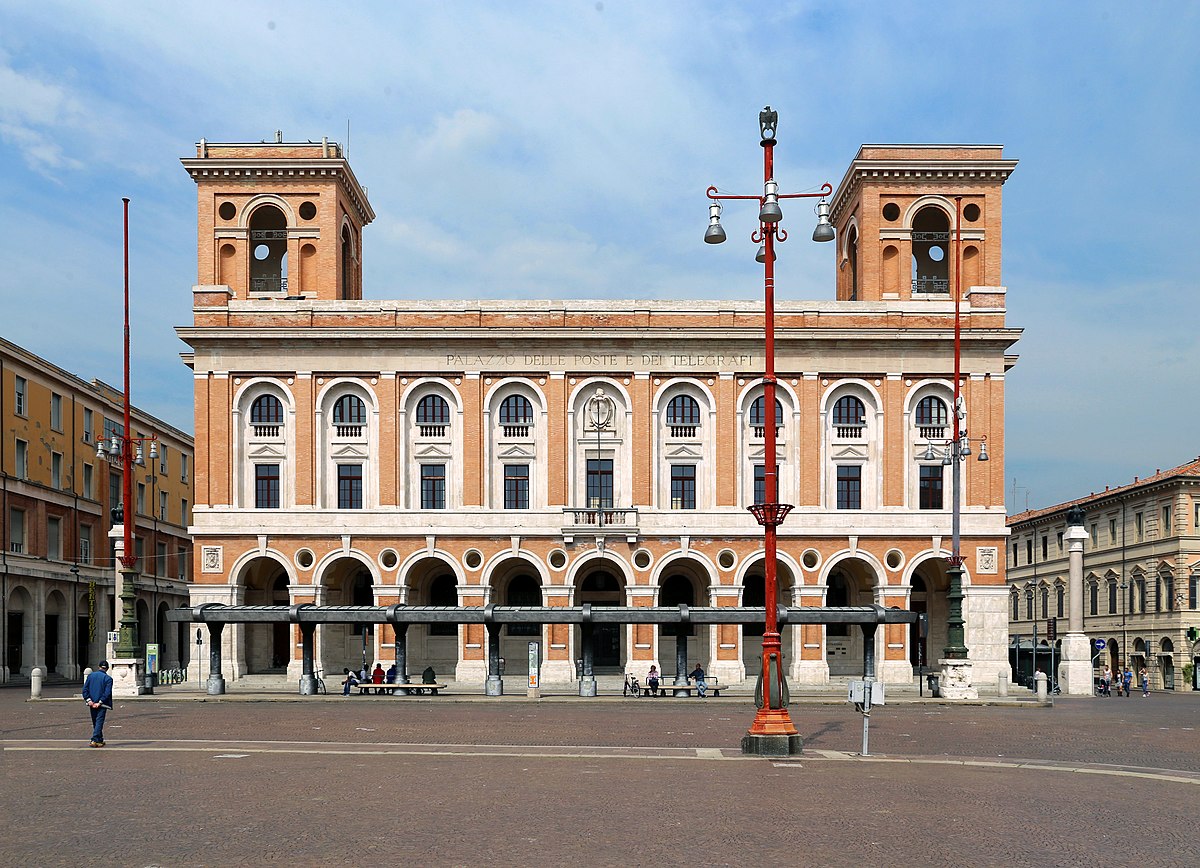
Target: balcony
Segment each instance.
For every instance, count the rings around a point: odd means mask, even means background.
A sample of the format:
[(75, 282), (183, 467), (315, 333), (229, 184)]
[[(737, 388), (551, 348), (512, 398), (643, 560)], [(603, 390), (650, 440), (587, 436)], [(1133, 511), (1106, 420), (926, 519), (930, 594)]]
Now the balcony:
[(935, 425), (933, 426), (923, 425), (919, 427), (919, 437), (926, 440), (940, 440), (945, 439), (946, 426), (942, 425)]
[(288, 280), (287, 276), (279, 277), (268, 276), (270, 277), (259, 277), (251, 278), (251, 284), (250, 288), (252, 293), (287, 293), (288, 289)]
[(630, 544), (637, 544), (638, 510), (634, 508), (606, 507), (594, 508), (579, 508), (563, 507), (564, 519), (562, 531), (565, 543), (570, 544), (576, 534), (594, 535), (601, 541), (605, 533), (610, 532), (617, 536), (624, 535)]
[(338, 424), (334, 426), (335, 437), (342, 439), (362, 439), (365, 426), (360, 424)]
[(836, 438), (840, 440), (859, 440), (863, 438), (864, 426), (860, 425), (836, 425), (835, 430)]
[[(765, 425), (752, 425), (752, 435), (753, 439), (760, 440), (765, 438)], [(777, 440), (781, 439), (783, 435), (783, 426), (777, 425), (776, 428), (776, 436)]]
[(949, 294), (949, 283), (948, 278), (942, 278), (927, 276), (923, 276), (913, 279), (911, 289), (913, 293), (932, 294)]
[(502, 426), (502, 436), (505, 438), (524, 439), (530, 437), (530, 426), (527, 424), (508, 424)]
[(444, 438), (446, 434), (447, 425), (443, 424), (422, 424), (418, 426), (418, 436), (425, 438)]
[(253, 428), (253, 436), (256, 438), (278, 438), (280, 431), (280, 425), (276, 424), (256, 424), (252, 426)]
[(695, 439), (697, 435), (698, 425), (669, 425), (669, 436), (672, 438)]

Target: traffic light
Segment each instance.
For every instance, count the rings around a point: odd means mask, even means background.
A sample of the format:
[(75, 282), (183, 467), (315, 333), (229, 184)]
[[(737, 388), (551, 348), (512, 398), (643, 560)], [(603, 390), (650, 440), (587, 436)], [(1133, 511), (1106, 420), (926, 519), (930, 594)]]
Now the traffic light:
[(1052, 617), (1048, 619), (1047, 634), (1047, 640), (1054, 641), (1057, 637), (1057, 617)]

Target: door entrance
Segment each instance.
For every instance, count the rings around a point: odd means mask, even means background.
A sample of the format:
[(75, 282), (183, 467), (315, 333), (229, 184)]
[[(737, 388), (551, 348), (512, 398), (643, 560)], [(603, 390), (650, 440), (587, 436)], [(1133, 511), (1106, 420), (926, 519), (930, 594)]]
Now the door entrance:
[(7, 619), (6, 647), (7, 665), (11, 674), (19, 674), (23, 664), (23, 655), (24, 621), (23, 612), (13, 612), (9, 611)]
[(620, 632), (623, 625), (615, 624), (596, 624), (593, 629), (593, 667), (619, 668), (620, 664)]
[(45, 648), (46, 674), (57, 673), (59, 661), (58, 657), (59, 645), (59, 616), (55, 614), (46, 614), (45, 619)]

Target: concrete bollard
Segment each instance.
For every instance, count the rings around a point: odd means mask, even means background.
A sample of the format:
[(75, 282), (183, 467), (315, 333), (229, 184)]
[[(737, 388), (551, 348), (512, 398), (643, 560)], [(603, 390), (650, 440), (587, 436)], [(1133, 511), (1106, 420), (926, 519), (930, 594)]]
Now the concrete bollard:
[(31, 679), (31, 699), (39, 699), (42, 697), (43, 671), (40, 667), (34, 667), (31, 671), (30, 675)]
[(1040, 671), (1035, 674), (1036, 690), (1036, 697), (1039, 702), (1044, 702), (1048, 700), (1048, 679), (1045, 673)]
[(998, 674), (998, 696), (1004, 698), (1008, 696), (1009, 676), (1005, 671)]

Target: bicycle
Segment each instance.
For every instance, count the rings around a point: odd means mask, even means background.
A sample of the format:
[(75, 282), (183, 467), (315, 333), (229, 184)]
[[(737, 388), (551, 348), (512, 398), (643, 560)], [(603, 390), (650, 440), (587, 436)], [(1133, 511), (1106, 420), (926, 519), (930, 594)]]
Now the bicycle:
[[(327, 695), (328, 691), (323, 676), (323, 670), (317, 670), (313, 672), (315, 684), (314, 694), (320, 694)], [(298, 690), (302, 692), (303, 684), (303, 675), (298, 681)]]

